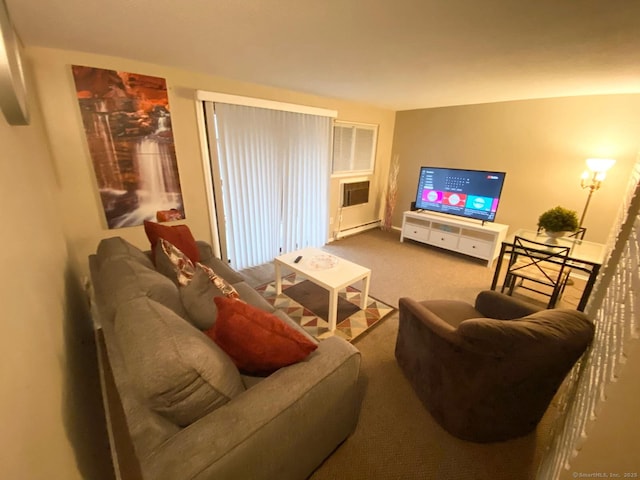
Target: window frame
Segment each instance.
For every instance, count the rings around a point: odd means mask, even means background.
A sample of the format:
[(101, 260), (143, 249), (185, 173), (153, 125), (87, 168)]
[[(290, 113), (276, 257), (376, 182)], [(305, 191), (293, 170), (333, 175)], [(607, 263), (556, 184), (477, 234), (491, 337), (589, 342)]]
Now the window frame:
[[(379, 125), (335, 120), (333, 127), (332, 154), (331, 163), (331, 178), (368, 175), (374, 174), (375, 165), (375, 161), (377, 150), (377, 142)], [(349, 156), (349, 169), (336, 170), (335, 154), (336, 148), (336, 128), (350, 128), (354, 130), (351, 140), (351, 144)], [(371, 150), (368, 168), (355, 169), (356, 163), (356, 139), (358, 130), (372, 131)]]

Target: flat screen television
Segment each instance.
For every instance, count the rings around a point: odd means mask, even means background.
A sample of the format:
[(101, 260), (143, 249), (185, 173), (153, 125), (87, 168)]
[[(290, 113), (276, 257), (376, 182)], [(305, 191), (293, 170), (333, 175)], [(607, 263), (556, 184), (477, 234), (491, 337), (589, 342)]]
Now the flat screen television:
[(460, 216), (483, 221), (494, 222), (506, 174), (505, 172), (496, 172), (423, 166), (420, 170), (415, 206), (416, 210), (422, 210)]

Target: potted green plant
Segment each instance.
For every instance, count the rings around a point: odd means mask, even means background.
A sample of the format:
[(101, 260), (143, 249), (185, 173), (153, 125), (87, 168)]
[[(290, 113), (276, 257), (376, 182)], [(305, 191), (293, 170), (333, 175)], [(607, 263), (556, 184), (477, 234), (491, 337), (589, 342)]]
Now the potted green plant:
[(549, 236), (561, 236), (566, 232), (573, 232), (577, 230), (579, 225), (577, 214), (575, 211), (564, 208), (560, 206), (557, 206), (546, 211), (539, 216), (538, 223), (538, 227), (544, 229)]

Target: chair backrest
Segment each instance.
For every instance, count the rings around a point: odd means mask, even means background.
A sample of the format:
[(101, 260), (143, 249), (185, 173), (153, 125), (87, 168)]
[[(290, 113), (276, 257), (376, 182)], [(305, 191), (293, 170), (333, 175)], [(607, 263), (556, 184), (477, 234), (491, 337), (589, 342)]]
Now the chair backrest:
[(533, 241), (519, 236), (515, 236), (510, 253), (511, 255), (507, 272), (507, 275), (517, 275), (524, 274), (525, 271), (529, 271), (530, 276), (532, 271), (538, 276), (538, 281), (553, 286), (557, 285), (563, 277), (564, 270), (571, 247)]
[(586, 227), (580, 227), (574, 232), (569, 233), (567, 236), (572, 238), (576, 238), (582, 240), (583, 240), (586, 233)]

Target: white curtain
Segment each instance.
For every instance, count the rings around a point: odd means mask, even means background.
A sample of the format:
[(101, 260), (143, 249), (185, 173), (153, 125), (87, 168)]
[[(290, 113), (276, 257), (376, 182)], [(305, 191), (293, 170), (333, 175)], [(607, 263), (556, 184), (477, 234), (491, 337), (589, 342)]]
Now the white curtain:
[(330, 160), (332, 119), (328, 117), (215, 102), (215, 122), (217, 130), (218, 158), (221, 182), (228, 258), (234, 268), (241, 269), (272, 261), (275, 256), (304, 247), (324, 245), (328, 234), (328, 184), (330, 172)]

